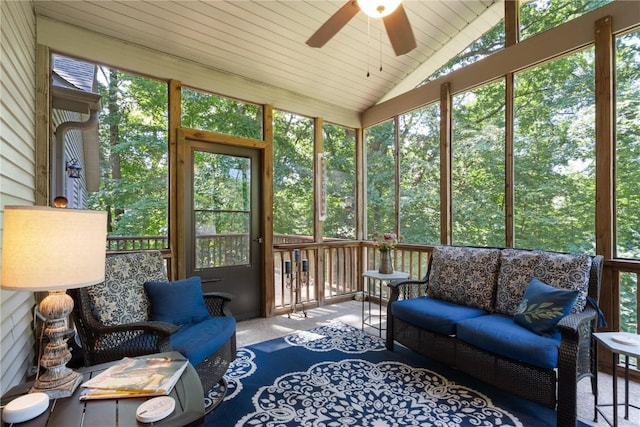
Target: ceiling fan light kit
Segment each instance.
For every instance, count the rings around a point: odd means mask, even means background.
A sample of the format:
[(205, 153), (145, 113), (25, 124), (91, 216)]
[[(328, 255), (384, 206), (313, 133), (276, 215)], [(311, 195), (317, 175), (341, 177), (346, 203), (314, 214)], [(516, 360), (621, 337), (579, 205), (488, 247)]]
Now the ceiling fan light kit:
[(324, 23), (306, 42), (310, 47), (319, 48), (323, 46), (334, 36), (361, 10), (370, 17), (382, 19), (392, 47), (397, 57), (405, 54), (417, 47), (414, 35), (407, 15), (401, 0), (349, 0)]
[(382, 18), (389, 15), (395, 11), (400, 4), (402, 0), (357, 0), (358, 5), (363, 12), (367, 15), (372, 18)]

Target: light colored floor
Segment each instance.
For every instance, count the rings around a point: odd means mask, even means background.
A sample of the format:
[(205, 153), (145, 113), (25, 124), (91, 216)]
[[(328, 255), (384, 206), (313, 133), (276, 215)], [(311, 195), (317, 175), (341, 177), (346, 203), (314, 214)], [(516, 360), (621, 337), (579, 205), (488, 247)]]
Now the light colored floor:
[[(290, 318), (286, 315), (273, 317), (268, 319), (260, 318), (239, 322), (237, 328), (237, 341), (238, 347), (246, 346), (286, 335), (298, 331), (306, 330), (338, 321), (358, 327), (362, 327), (362, 303), (356, 300), (307, 310), (307, 318), (295, 315)], [(593, 407), (594, 399), (592, 394), (589, 379), (583, 379), (578, 386), (578, 416), (581, 421), (591, 426), (605, 426), (610, 425), (599, 415), (597, 423), (593, 421)], [(612, 403), (612, 376), (601, 373), (598, 382), (600, 403)], [(628, 421), (623, 419), (624, 409), (619, 408), (619, 427), (640, 426), (640, 410), (630, 408), (630, 416)], [(640, 384), (632, 383), (630, 387), (630, 402), (640, 407)], [(623, 382), (621, 378), (618, 382), (619, 396), (620, 401), (624, 396)], [(379, 335), (378, 331), (367, 326), (364, 331), (375, 335)], [(606, 408), (610, 415), (612, 411), (611, 408)]]

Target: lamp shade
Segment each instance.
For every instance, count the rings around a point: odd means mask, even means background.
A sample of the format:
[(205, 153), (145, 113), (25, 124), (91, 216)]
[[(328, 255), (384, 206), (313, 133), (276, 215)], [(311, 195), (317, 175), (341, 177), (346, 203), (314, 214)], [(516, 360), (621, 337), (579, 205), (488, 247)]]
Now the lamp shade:
[(0, 284), (3, 289), (37, 291), (57, 290), (84, 287), (104, 281), (106, 249), (106, 230), (107, 216), (106, 212), (87, 210), (61, 209), (39, 206), (5, 206), (4, 213), (2, 248), (2, 271)]

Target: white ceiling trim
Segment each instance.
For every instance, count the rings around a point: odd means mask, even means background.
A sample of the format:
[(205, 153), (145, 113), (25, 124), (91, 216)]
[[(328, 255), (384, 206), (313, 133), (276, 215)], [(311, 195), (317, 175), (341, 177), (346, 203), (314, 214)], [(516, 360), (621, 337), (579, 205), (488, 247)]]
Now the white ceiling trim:
[(504, 0), (501, 0), (489, 6), (485, 12), (455, 35), (454, 37), (441, 48), (436, 51), (433, 55), (397, 84), (377, 102), (380, 103), (412, 90), (425, 80), (425, 76), (430, 76), (437, 71), (449, 61), (486, 33), (501, 21), (504, 16)]

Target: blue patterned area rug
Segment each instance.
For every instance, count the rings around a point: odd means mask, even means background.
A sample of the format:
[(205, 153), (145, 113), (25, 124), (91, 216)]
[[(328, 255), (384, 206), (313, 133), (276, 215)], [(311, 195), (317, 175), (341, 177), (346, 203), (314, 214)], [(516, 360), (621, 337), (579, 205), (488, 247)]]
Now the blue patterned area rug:
[(383, 340), (342, 323), (328, 325), (239, 349), (236, 360), (227, 371), (228, 390), (225, 400), (205, 418), (205, 426), (217, 427), (236, 426), (363, 426), (380, 427), (403, 426), (555, 426), (555, 411), (522, 399), (518, 399), (396, 345), (396, 352), (386, 351)]

